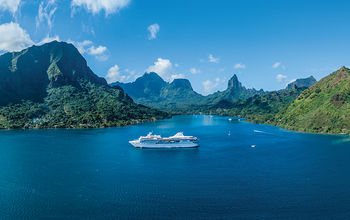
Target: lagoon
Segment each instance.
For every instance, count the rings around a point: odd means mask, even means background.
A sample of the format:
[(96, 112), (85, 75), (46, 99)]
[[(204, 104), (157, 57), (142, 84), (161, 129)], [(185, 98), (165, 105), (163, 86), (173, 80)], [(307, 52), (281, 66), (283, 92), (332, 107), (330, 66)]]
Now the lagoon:
[[(119, 128), (95, 129), (19, 130), (0, 131), (0, 218), (21, 219), (31, 218), (54, 219), (93, 219), (100, 218), (143, 219), (197, 218), (204, 219), (273, 219), (318, 219), (322, 218), (343, 219), (350, 216), (350, 142), (348, 136), (309, 134), (289, 131), (273, 126), (252, 124), (234, 119), (229, 121), (227, 117), (196, 115), (192, 116), (176, 116), (170, 119)], [(197, 136), (200, 140), (200, 149), (135, 149), (127, 142), (151, 131), (162, 136), (170, 136), (181, 130), (186, 135)]]

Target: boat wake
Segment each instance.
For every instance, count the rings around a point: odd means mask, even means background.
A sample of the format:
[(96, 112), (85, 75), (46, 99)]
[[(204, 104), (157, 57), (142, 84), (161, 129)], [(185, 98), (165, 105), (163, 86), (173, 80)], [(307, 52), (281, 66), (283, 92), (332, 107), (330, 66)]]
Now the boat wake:
[(252, 130), (256, 133), (261, 133), (270, 134), (268, 133), (263, 131), (257, 130)]
[(348, 142), (350, 142), (350, 138), (342, 138), (342, 139), (334, 141), (333, 140), (333, 144), (342, 144)]

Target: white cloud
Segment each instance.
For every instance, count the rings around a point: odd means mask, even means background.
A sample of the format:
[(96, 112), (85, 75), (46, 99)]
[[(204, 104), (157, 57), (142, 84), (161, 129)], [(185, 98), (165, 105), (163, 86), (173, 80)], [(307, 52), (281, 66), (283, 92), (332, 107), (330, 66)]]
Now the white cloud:
[(209, 56), (209, 62), (214, 63), (218, 63), (220, 59), (219, 58), (215, 58), (211, 53)]
[(190, 72), (193, 74), (197, 74), (201, 72), (199, 69), (194, 68), (190, 68)]
[(7, 51), (18, 51), (23, 49), (34, 44), (30, 37), (25, 30), (21, 28), (19, 24), (11, 22), (11, 23), (0, 24), (0, 50)]
[(108, 60), (109, 56), (106, 54), (107, 50), (107, 47), (103, 46), (100, 45), (100, 46), (95, 47), (93, 42), (89, 40), (85, 40), (80, 42), (72, 41), (73, 40), (68, 40), (68, 42), (73, 44), (78, 50), (81, 54), (87, 53), (88, 55), (95, 56), (95, 58), (99, 61), (103, 62), (107, 60)]
[(170, 60), (166, 59), (158, 58), (156, 62), (154, 62), (154, 65), (147, 67), (149, 68), (145, 71), (148, 72), (154, 72), (161, 76), (163, 79), (167, 80), (171, 80), (171, 74), (173, 71), (173, 66)]
[(276, 69), (277, 68), (281, 65), (281, 62), (277, 62), (273, 64), (272, 67), (272, 68)]
[(276, 79), (278, 82), (282, 82), (286, 80), (287, 78), (287, 76), (280, 74), (279, 73), (276, 77)]
[(246, 65), (239, 63), (238, 63), (234, 65), (234, 68), (237, 69), (245, 69), (246, 67)]
[(84, 54), (88, 48), (89, 46), (93, 44), (93, 42), (89, 40), (85, 40), (81, 42), (77, 42), (69, 40), (68, 39), (68, 43), (72, 43), (78, 50), (81, 54)]
[(36, 28), (38, 28), (41, 22), (43, 22), (46, 20), (49, 30), (51, 30), (53, 25), (53, 16), (57, 9), (57, 7), (55, 7), (55, 1), (57, 0), (49, 0), (45, 6), (44, 5), (44, 1), (41, 2), (39, 6), (37, 18), (36, 16)]
[(94, 14), (94, 15), (104, 10), (106, 15), (112, 14), (118, 12), (123, 8), (127, 6), (131, 1), (132, 0), (72, 0), (71, 3), (72, 8), (79, 7), (83, 7), (88, 11)]
[(105, 54), (101, 54), (103, 55), (98, 55), (94, 57), (98, 60), (98, 61), (103, 62), (107, 61), (109, 58), (109, 56)]
[(220, 83), (220, 78), (217, 77), (214, 82), (210, 80), (205, 80), (207, 81), (202, 82), (202, 84), (204, 87), (204, 91), (207, 93), (213, 92), (219, 85)]
[(114, 65), (109, 69), (107, 74), (106, 77), (108, 83), (111, 83), (119, 81), (120, 82), (126, 82), (130, 77), (130, 75), (125, 75), (121, 74), (120, 69), (118, 65)]
[(19, 8), (20, 0), (0, 0), (0, 9), (2, 10), (6, 10), (10, 11), (13, 15), (17, 12), (18, 8)]
[(171, 77), (171, 81), (173, 81), (175, 79), (183, 79), (186, 77), (182, 74), (173, 74), (175, 75), (171, 75), (170, 79)]
[(107, 48), (104, 46), (100, 46), (96, 47), (94, 46), (90, 46), (92, 47), (88, 48), (87, 53), (90, 55), (100, 55), (106, 52)]
[(130, 74), (133, 75), (137, 72), (134, 70), (125, 69), (125, 72)]
[(156, 22), (155, 24), (153, 24), (149, 26), (148, 26), (147, 30), (148, 28), (149, 34), (148, 39), (151, 40), (155, 39), (157, 36), (158, 31), (159, 33), (160, 27)]

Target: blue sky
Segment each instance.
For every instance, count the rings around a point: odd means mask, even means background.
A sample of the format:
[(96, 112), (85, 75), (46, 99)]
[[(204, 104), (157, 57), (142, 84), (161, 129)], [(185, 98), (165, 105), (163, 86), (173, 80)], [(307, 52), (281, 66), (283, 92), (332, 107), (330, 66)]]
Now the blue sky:
[(189, 79), (197, 92), (205, 94), (226, 88), (228, 79), (236, 73), (244, 86), (272, 90), (284, 88), (286, 83), (294, 79), (312, 75), (318, 80), (344, 65), (350, 66), (350, 22), (348, 9), (350, 5), (350, 1), (308, 1), (292, 0), (288, 1), (256, 0), (176, 0), (56, 0), (0, 0), (0, 48), (2, 52), (19, 50), (33, 44), (39, 44), (54, 39), (74, 43), (87, 60), (90, 67), (97, 75), (105, 77), (109, 80), (132, 81), (146, 71), (156, 71), (167, 80), (184, 77)]

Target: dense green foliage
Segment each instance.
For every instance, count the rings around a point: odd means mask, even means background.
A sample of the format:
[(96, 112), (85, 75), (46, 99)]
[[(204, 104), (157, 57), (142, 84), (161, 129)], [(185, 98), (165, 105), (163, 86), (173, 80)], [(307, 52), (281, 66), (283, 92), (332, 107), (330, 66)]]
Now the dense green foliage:
[(343, 67), (341, 69), (324, 78), (301, 94), (294, 102), (285, 109), (276, 115), (274, 124), (285, 128), (299, 131), (323, 133), (337, 133), (350, 134), (350, 69)]
[(154, 120), (158, 118), (166, 117), (167, 113), (162, 113), (133, 103), (127, 95), (120, 90), (85, 82), (86, 83), (82, 83), (82, 88), (78, 88), (71, 86), (62, 86), (58, 88), (48, 89), (48, 94), (43, 103), (35, 103), (31, 101), (25, 101), (19, 104), (13, 104), (0, 108), (0, 128), (93, 128), (100, 127), (121, 126), (135, 123), (147, 120)]
[(257, 91), (254, 89), (247, 89), (241, 85), (236, 75), (231, 78), (228, 83), (228, 88), (224, 91), (215, 93), (207, 96), (203, 96), (195, 92), (187, 79), (176, 79), (171, 83), (167, 83), (155, 73), (146, 73), (134, 82), (130, 83), (121, 83), (117, 82), (110, 85), (118, 85), (123, 88), (125, 92), (133, 98), (135, 102), (154, 108), (180, 114), (187, 114), (207, 111), (212, 106), (223, 101), (231, 102), (238, 99), (245, 99), (257, 94), (265, 93), (261, 90)]
[(271, 123), (277, 113), (288, 105), (295, 100), (295, 98), (306, 88), (299, 88), (295, 87), (291, 89), (286, 89), (277, 91), (267, 92), (264, 94), (255, 95), (247, 99), (242, 99), (236, 100), (232, 102), (223, 101), (209, 108), (209, 111), (206, 111), (206, 113), (222, 115), (228, 115), (238, 117), (245, 118), (249, 121), (256, 123)]
[[(73, 45), (64, 43), (52, 42), (39, 47), (34, 46), (18, 53), (8, 53), (0, 57), (0, 78), (2, 82), (0, 86), (0, 128), (84, 128), (118, 126), (126, 125), (148, 120), (154, 120), (160, 118), (169, 117), (169, 114), (140, 105), (134, 103), (132, 99), (118, 86), (112, 87), (108, 86), (105, 80), (96, 76), (87, 65), (85, 60)], [(11, 64), (10, 68), (5, 68)]]
[(176, 79), (170, 83), (165, 82), (160, 76), (155, 73), (151, 72), (152, 73), (146, 73), (141, 77), (138, 78), (135, 82), (129, 83), (121, 83), (117, 82), (110, 85), (117, 85), (122, 87), (125, 92), (132, 97), (135, 102), (149, 107), (174, 113), (185, 113), (194, 110), (192, 106), (196, 105), (200, 102), (204, 102), (204, 96), (199, 94), (194, 91), (190, 83), (187, 79)]
[[(243, 117), (252, 122), (272, 124), (286, 128), (300, 131), (324, 133), (339, 133), (350, 134), (350, 70), (344, 67), (315, 84), (316, 80), (312, 77), (297, 80), (288, 85), (286, 89), (278, 91), (268, 92), (243, 87), (235, 74), (230, 80), (226, 90), (203, 96), (194, 91), (189, 81), (185, 79), (176, 79), (171, 83), (167, 83), (155, 73), (147, 73), (132, 83), (115, 83), (109, 86), (104, 79), (95, 75), (87, 65), (85, 60), (73, 45), (65, 43), (53, 42), (40, 46), (34, 46), (19, 52), (3, 54), (0, 59), (0, 128), (91, 128), (115, 126), (120, 126), (167, 117), (171, 115), (160, 110), (181, 114), (203, 113)], [(136, 101), (136, 105), (126, 92)]]
[(238, 79), (236, 75), (234, 73), (234, 76), (229, 80), (228, 85), (226, 90), (216, 92), (205, 97), (204, 103), (200, 103), (203, 104), (215, 105), (220, 102), (225, 101), (232, 102), (239, 99), (244, 100), (257, 94), (263, 94), (264, 92), (263, 90), (247, 89), (243, 86), (241, 84)]

